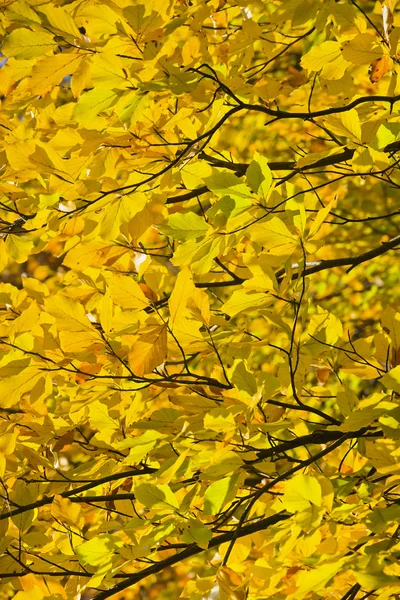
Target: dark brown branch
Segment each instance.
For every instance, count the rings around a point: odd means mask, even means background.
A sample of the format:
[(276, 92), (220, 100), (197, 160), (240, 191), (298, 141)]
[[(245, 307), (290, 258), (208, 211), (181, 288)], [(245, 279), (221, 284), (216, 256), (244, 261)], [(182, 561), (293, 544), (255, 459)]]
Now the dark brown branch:
[[(361, 264), (379, 256), (400, 245), (400, 235), (383, 243), (378, 247), (359, 255), (352, 257), (346, 257), (319, 261), (307, 262), (304, 270), (300, 273), (292, 273), (292, 279), (296, 279), (329, 269), (342, 266), (349, 266), (348, 272), (353, 268)], [(201, 282), (194, 284), (198, 288), (208, 289), (220, 287), (227, 287), (240, 285), (246, 280), (237, 276), (235, 278), (227, 281)], [(283, 279), (287, 270), (283, 268), (276, 273), (277, 281), (280, 283)], [(291, 268), (297, 270), (300, 264), (294, 263)]]
[(268, 400), (267, 404), (275, 405), (286, 409), (302, 411), (307, 411), (317, 415), (333, 424), (333, 425), (340, 426), (341, 422), (333, 417), (316, 408), (308, 406), (302, 402), (298, 404), (291, 404), (283, 402), (276, 400)]
[(85, 496), (75, 497), (73, 496), (68, 499), (73, 503), (98, 502), (108, 502), (122, 500), (135, 500), (135, 495), (132, 493), (122, 493), (118, 494)]
[[(306, 267), (300, 274), (295, 272), (292, 276), (292, 279), (297, 279), (300, 277), (307, 276), (324, 270), (341, 266), (349, 266), (348, 272), (353, 268), (361, 264), (379, 256), (400, 245), (400, 235), (398, 235), (377, 247), (362, 254), (351, 257), (346, 257), (334, 259), (324, 260), (306, 263)], [(281, 269), (276, 274), (277, 279), (281, 280), (285, 273), (285, 269)], [(292, 265), (292, 269), (299, 268), (298, 264)]]
[[(332, 156), (322, 158), (314, 163), (300, 168), (296, 168), (296, 163), (292, 161), (279, 161), (267, 163), (272, 172), (273, 171), (294, 171), (299, 173), (316, 168), (326, 166), (330, 166), (350, 160), (354, 156), (355, 149), (347, 149), (346, 147), (344, 151)], [(227, 161), (218, 160), (201, 153), (200, 158), (202, 157), (216, 167), (223, 168), (233, 171), (239, 176), (243, 176), (248, 168), (249, 164), (243, 163), (234, 163)], [(186, 201), (209, 192), (208, 186), (202, 186), (183, 194), (172, 196), (167, 199), (166, 204), (173, 204)]]
[[(100, 478), (73, 490), (69, 490), (61, 493), (60, 496), (64, 498), (68, 498), (73, 502), (84, 502), (94, 498), (98, 500), (104, 497), (101, 496), (86, 497), (77, 498), (73, 496), (106, 483), (127, 477), (131, 477), (153, 473), (158, 470), (150, 467), (143, 467), (141, 470), (135, 469), (118, 473)], [(8, 518), (52, 503), (54, 499), (54, 496), (44, 496), (39, 500), (19, 507), (10, 511), (0, 514), (0, 521)], [(113, 496), (108, 496), (106, 500), (112, 500)], [(68, 483), (73, 483), (73, 481), (69, 481)]]
[(305, 446), (309, 444), (324, 444), (342, 438), (343, 440), (356, 438), (373, 436), (374, 437), (382, 437), (383, 433), (379, 431), (372, 431), (367, 426), (357, 431), (345, 432), (336, 430), (316, 431), (310, 434), (298, 437), (292, 440), (278, 444), (277, 446), (258, 451), (257, 454), (257, 459), (248, 460), (244, 460), (244, 463), (249, 465), (254, 464), (262, 460), (275, 456), (279, 453)]
[[(204, 548), (199, 547), (197, 544), (193, 544), (181, 552), (165, 559), (137, 573), (133, 574), (125, 580), (114, 586), (108, 590), (101, 592), (94, 597), (93, 600), (104, 600), (118, 593), (151, 575), (156, 574), (168, 567), (176, 564), (190, 557), (205, 551)], [(266, 529), (275, 524), (288, 519), (292, 515), (282, 512), (251, 524), (242, 526), (238, 537), (242, 537)], [(220, 535), (211, 540), (209, 544), (209, 549), (231, 540), (234, 534), (234, 530)]]
[(376, 95), (374, 96), (364, 96), (358, 98), (346, 105), (318, 110), (319, 111), (307, 112), (302, 111), (296, 112), (285, 111), (278, 109), (271, 109), (266, 106), (244, 103), (240, 104), (240, 108), (252, 111), (264, 113), (280, 119), (300, 119), (306, 121), (325, 116), (345, 113), (358, 106), (366, 103), (381, 102), (388, 103), (392, 106), (400, 100), (400, 95), (392, 96)]
[[(345, 147), (342, 152), (328, 156), (322, 158), (308, 165), (301, 167), (297, 167), (295, 161), (273, 161), (268, 163), (269, 168), (273, 171), (292, 171), (299, 174), (317, 168), (336, 165), (350, 161), (354, 157), (355, 149)], [(243, 176), (248, 168), (249, 164), (243, 163), (235, 163), (214, 158), (209, 156), (204, 153), (200, 153), (199, 157), (204, 159), (217, 168), (223, 168), (233, 171), (239, 176)], [(207, 186), (202, 186), (198, 188), (179, 195), (172, 196), (166, 200), (166, 204), (172, 204), (187, 201), (193, 198), (207, 193), (209, 190)], [(400, 150), (400, 142), (393, 142), (382, 149), (382, 152), (391, 153)]]

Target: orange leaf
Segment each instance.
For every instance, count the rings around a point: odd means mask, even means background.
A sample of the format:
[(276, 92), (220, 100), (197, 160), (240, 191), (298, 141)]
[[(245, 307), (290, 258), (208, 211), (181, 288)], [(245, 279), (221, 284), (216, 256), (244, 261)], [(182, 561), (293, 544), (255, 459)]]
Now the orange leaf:
[(140, 376), (151, 373), (155, 368), (164, 362), (167, 354), (167, 329), (166, 325), (152, 327), (134, 343), (128, 355), (128, 359), (130, 367), (136, 375)]
[(369, 68), (369, 78), (372, 83), (378, 83), (385, 74), (392, 68), (393, 64), (392, 60), (389, 56), (385, 55), (372, 62)]

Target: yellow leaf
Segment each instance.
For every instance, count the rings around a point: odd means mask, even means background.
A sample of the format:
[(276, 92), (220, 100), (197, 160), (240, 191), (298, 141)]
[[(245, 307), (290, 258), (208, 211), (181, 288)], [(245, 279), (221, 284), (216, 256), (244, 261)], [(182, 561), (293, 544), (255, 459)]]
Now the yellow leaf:
[(37, 322), (39, 318), (39, 310), (38, 306), (36, 302), (32, 302), (27, 309), (22, 312), (12, 323), (8, 331), (8, 336), (12, 342), (15, 341), (15, 337), (20, 333), (31, 331), (34, 326)]
[(305, 69), (312, 71), (318, 71), (323, 68), (326, 64), (335, 60), (341, 55), (341, 47), (339, 43), (335, 41), (326, 41), (319, 45), (314, 47), (306, 54), (301, 58), (301, 66)]
[(24, 263), (31, 254), (34, 243), (33, 240), (27, 239), (27, 237), (22, 237), (18, 235), (9, 234), (5, 242), (5, 249), (9, 256), (13, 259), (18, 263)]
[(210, 324), (211, 313), (210, 312), (210, 305), (208, 295), (203, 291), (199, 289), (195, 288), (194, 292), (191, 296), (188, 301), (188, 308), (192, 316), (197, 319), (201, 319), (204, 324), (208, 327)]
[(75, 51), (73, 52), (65, 52), (49, 57), (44, 58), (38, 61), (32, 70), (32, 76), (30, 79), (28, 88), (31, 92), (42, 96), (46, 94), (62, 81), (65, 76), (73, 74), (82, 59), (82, 55)]
[(343, 58), (342, 53), (339, 57), (332, 61), (325, 64), (320, 73), (320, 77), (330, 81), (341, 80), (343, 77), (346, 71), (351, 65), (351, 63)]
[(89, 243), (79, 244), (68, 252), (65, 257), (63, 262), (66, 266), (74, 269), (83, 271), (88, 267), (99, 267), (104, 265), (107, 266), (112, 264), (129, 251), (127, 248), (109, 243), (100, 241), (94, 241)]
[[(243, 563), (248, 557), (252, 548), (252, 542), (250, 536), (246, 536), (235, 541), (235, 544), (229, 556), (228, 562), (228, 566), (232, 569), (236, 571)], [(219, 548), (219, 553), (221, 556), (225, 556), (231, 542), (227, 542), (220, 545)]]
[(356, 407), (358, 403), (358, 398), (356, 394), (345, 384), (343, 391), (337, 393), (337, 403), (340, 411), (346, 418), (350, 415)]
[(392, 345), (394, 349), (400, 349), (400, 313), (390, 306), (386, 307), (381, 316), (381, 324), (384, 331), (389, 335)]
[(326, 564), (311, 570), (305, 570), (301, 572), (297, 580), (299, 586), (295, 593), (291, 594), (287, 597), (287, 600), (301, 600), (310, 592), (317, 592), (322, 588), (326, 587), (329, 582), (342, 567), (345, 563), (345, 560), (341, 560)]
[(200, 330), (202, 323), (198, 320), (190, 317), (186, 310), (183, 315), (176, 319), (174, 326), (174, 333), (183, 349), (190, 352), (199, 352), (204, 351), (204, 349), (208, 347), (207, 343), (203, 334)]
[(210, 484), (205, 491), (204, 500), (204, 514), (209, 515), (217, 515), (225, 505), (233, 500), (235, 496), (238, 484), (239, 477), (236, 473), (234, 475), (220, 479)]
[(120, 59), (114, 54), (106, 52), (103, 52), (95, 55), (92, 61), (91, 75), (91, 79), (94, 85), (107, 89), (117, 88), (122, 89), (127, 88), (130, 84), (129, 80), (127, 77), (127, 71), (124, 69)]
[(135, 494), (139, 502), (145, 506), (150, 507), (162, 506), (177, 508), (179, 506), (175, 496), (167, 484), (161, 484), (155, 485), (143, 483), (135, 487)]
[(348, 61), (356, 65), (368, 65), (380, 58), (383, 54), (382, 47), (378, 44), (376, 35), (369, 33), (361, 33), (343, 46), (343, 57)]
[(329, 130), (333, 132), (334, 134), (347, 137), (354, 142), (358, 144), (362, 142), (361, 128), (359, 116), (357, 110), (354, 108), (337, 117), (333, 116), (326, 117), (325, 123)]
[(55, 6), (49, 2), (45, 4), (41, 4), (39, 8), (39, 12), (45, 14), (51, 26), (63, 33), (67, 33), (75, 38), (82, 38), (79, 30), (73, 19), (66, 8), (59, 6)]
[(53, 517), (57, 520), (72, 526), (78, 527), (80, 523), (80, 518), (81, 509), (79, 503), (73, 503), (68, 499), (56, 494), (53, 499), (51, 507), (51, 513)]
[[(36, 498), (34, 498), (30, 490), (26, 484), (19, 479), (14, 486), (10, 495), (10, 499), (18, 506), (25, 506), (30, 504), (35, 501)], [(37, 514), (37, 509), (33, 509), (13, 516), (12, 515), (11, 519), (15, 526), (19, 529), (20, 533), (23, 533), (28, 530)]]
[(400, 365), (393, 368), (380, 379), (380, 383), (384, 385), (387, 389), (393, 390), (397, 393), (400, 393)]
[(190, 544), (194, 543), (198, 544), (202, 548), (207, 549), (209, 542), (212, 538), (212, 531), (204, 524), (198, 519), (190, 519), (186, 527), (183, 532), (182, 538), (186, 543)]
[(136, 281), (131, 277), (114, 274), (107, 276), (107, 286), (108, 292), (113, 302), (124, 309), (128, 309), (143, 310), (149, 305), (149, 301)]
[(194, 37), (194, 36), (188, 39), (184, 45), (182, 49), (182, 55), (183, 65), (187, 66), (191, 64), (196, 58), (199, 55), (201, 44), (200, 38), (198, 36)]
[(382, 588), (388, 588), (390, 591), (390, 596), (385, 594), (382, 598), (388, 598), (390, 597), (395, 598), (400, 590), (400, 585), (398, 577), (388, 575), (384, 572), (370, 573), (365, 573), (354, 570), (353, 571), (358, 583), (362, 586), (363, 589), (376, 591)]
[(104, 434), (108, 439), (110, 432), (111, 434), (119, 429), (119, 426), (117, 422), (109, 416), (108, 409), (106, 405), (97, 400), (90, 404), (89, 409), (89, 419), (91, 426), (99, 431), (96, 437), (101, 437), (98, 439), (105, 439)]
[(31, 390), (39, 379), (43, 377), (43, 373), (35, 367), (27, 367), (22, 372), (17, 375), (9, 377), (0, 381), (0, 390), (1, 404), (3, 408), (10, 407), (20, 401), (22, 395), (26, 392)]
[(15, 430), (11, 432), (5, 432), (7, 433), (2, 432), (0, 436), (0, 453), (4, 455), (10, 455), (14, 452), (19, 433), (17, 429), (13, 429)]
[(251, 239), (256, 242), (264, 246), (267, 251), (274, 255), (278, 256), (292, 253), (299, 244), (299, 237), (291, 233), (285, 224), (278, 217), (275, 217), (264, 223), (254, 225), (249, 228)]
[(94, 331), (82, 305), (65, 296), (59, 294), (45, 299), (45, 305), (46, 311), (56, 319), (57, 327), (64, 331), (77, 332), (89, 331), (94, 333)]
[(18, 1), (9, 2), (10, 6), (7, 12), (8, 18), (17, 21), (15, 22), (28, 23), (30, 24), (35, 23), (39, 23), (40, 25), (41, 20), (37, 13), (29, 6), (29, 3), (22, 0), (16, 0)]
[(129, 223), (134, 216), (143, 209), (147, 201), (147, 197), (143, 194), (138, 194), (132, 195), (126, 195), (116, 198), (111, 201), (107, 198), (105, 206), (101, 209), (96, 206), (96, 219), (98, 223), (95, 234), (101, 239), (105, 241), (109, 239), (114, 239), (118, 237), (122, 225)]
[(49, 33), (32, 31), (24, 28), (18, 28), (11, 32), (5, 39), (2, 45), (2, 52), (5, 56), (12, 57), (23, 60), (34, 58), (43, 55), (56, 48), (57, 44), (54, 39), (54, 35)]
[(221, 308), (222, 311), (232, 317), (243, 311), (269, 305), (272, 301), (269, 295), (265, 293), (253, 292), (246, 292), (246, 290), (241, 289), (235, 291), (230, 298)]
[(101, 534), (77, 546), (76, 553), (82, 564), (88, 564), (96, 566), (107, 564), (108, 566), (115, 552), (118, 547), (116, 538), (110, 534)]
[(157, 479), (160, 483), (164, 483), (169, 484), (173, 479), (178, 471), (187, 460), (188, 456), (190, 453), (190, 449), (187, 449), (180, 454), (170, 467), (157, 474)]
[(63, 352), (68, 353), (77, 353), (86, 352), (94, 346), (98, 344), (103, 345), (103, 342), (100, 336), (95, 330), (77, 331), (68, 331), (59, 331), (60, 346)]
[(312, 239), (318, 232), (321, 226), (324, 222), (334, 205), (334, 200), (331, 200), (325, 207), (318, 211), (316, 216), (311, 225), (310, 230), (308, 234), (307, 239)]
[(90, 75), (91, 63), (89, 57), (83, 57), (83, 59), (75, 70), (72, 76), (71, 83), (71, 90), (73, 94), (74, 98), (78, 98), (81, 94), (84, 89), (91, 87), (91, 83)]
[[(164, 435), (156, 431), (151, 430), (143, 432), (143, 435), (136, 436), (132, 438), (125, 439), (118, 443), (117, 448), (123, 450), (129, 448), (129, 453), (123, 462), (128, 465), (135, 465), (145, 458), (148, 454), (156, 445), (159, 440), (165, 437)], [(167, 478), (158, 479), (162, 483), (168, 483)]]
[(151, 327), (142, 335), (139, 338), (132, 346), (128, 356), (129, 365), (135, 375), (140, 376), (150, 374), (154, 369), (165, 361), (167, 354), (167, 327), (165, 325)]
[(186, 308), (189, 297), (194, 293), (195, 289), (192, 276), (189, 268), (184, 268), (179, 273), (176, 279), (174, 287), (169, 300), (170, 320), (170, 325), (173, 330), (174, 328), (176, 320), (184, 316), (184, 312)]
[(218, 598), (221, 600), (245, 600), (247, 595), (245, 588), (245, 581), (243, 575), (241, 576), (229, 567), (222, 567), (218, 570), (217, 579), (219, 590)]

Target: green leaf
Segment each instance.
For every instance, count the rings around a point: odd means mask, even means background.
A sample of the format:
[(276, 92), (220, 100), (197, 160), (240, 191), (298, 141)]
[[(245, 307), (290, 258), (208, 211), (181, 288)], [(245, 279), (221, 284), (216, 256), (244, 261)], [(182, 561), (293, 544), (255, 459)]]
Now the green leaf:
[(158, 506), (172, 508), (177, 509), (179, 506), (175, 496), (167, 484), (156, 485), (142, 483), (134, 488), (135, 496), (145, 507), (153, 508)]
[(380, 533), (390, 528), (392, 522), (399, 522), (400, 516), (400, 506), (396, 505), (393, 505), (386, 508), (376, 508), (368, 515), (367, 520), (368, 527), (372, 532), (376, 533)]
[(345, 560), (339, 560), (318, 567), (308, 571), (302, 571), (297, 581), (299, 586), (295, 593), (291, 594), (287, 597), (287, 600), (302, 600), (305, 596), (311, 592), (318, 592), (322, 588), (326, 587), (330, 580), (338, 573), (345, 563)]
[(207, 549), (209, 543), (212, 538), (212, 533), (210, 529), (205, 526), (202, 522), (197, 519), (190, 519), (188, 525), (183, 531), (182, 538), (186, 543), (190, 544), (195, 543), (202, 548)]
[(251, 198), (251, 190), (242, 180), (232, 173), (222, 172), (214, 168), (212, 176), (204, 178), (204, 182), (211, 191), (218, 196), (222, 197), (227, 195), (236, 198), (246, 199)]
[(384, 385), (385, 387), (394, 391), (397, 393), (400, 393), (400, 364), (387, 373), (386, 372), (380, 380), (380, 383)]
[(319, 507), (321, 506), (322, 490), (318, 479), (309, 475), (297, 475), (286, 483), (284, 495), (282, 499), (282, 503), (286, 510), (293, 512), (300, 512), (308, 509), (313, 505)]
[(98, 88), (96, 89), (90, 90), (82, 94), (74, 108), (73, 114), (75, 119), (82, 125), (91, 125), (93, 119), (112, 106), (117, 100), (119, 96), (114, 90)]
[(204, 514), (209, 515), (217, 515), (222, 509), (225, 506), (235, 498), (239, 475), (236, 474), (229, 477), (226, 477), (214, 482), (207, 487), (204, 497)]
[(113, 555), (118, 548), (119, 544), (117, 544), (115, 539), (112, 534), (101, 534), (76, 547), (76, 554), (79, 559), (84, 565), (89, 564), (94, 566), (98, 566), (106, 564), (110, 562)]
[(355, 570), (353, 572), (355, 576), (357, 581), (362, 587), (364, 589), (369, 591), (376, 590), (387, 587), (391, 590), (391, 594), (398, 593), (400, 590), (400, 585), (397, 577), (388, 575), (382, 572), (378, 573), (368, 573), (362, 572)]
[(239, 361), (236, 365), (234, 370), (230, 378), (233, 384), (241, 391), (245, 392), (248, 396), (252, 396), (257, 393), (258, 388), (256, 379), (254, 375), (248, 370), (244, 361)]
[(194, 212), (190, 212), (182, 213), (178, 212), (170, 216), (166, 225), (160, 226), (159, 228), (162, 233), (172, 238), (183, 242), (189, 240), (205, 236), (210, 229), (210, 227), (205, 220)]
[(265, 201), (272, 184), (272, 173), (268, 165), (268, 160), (257, 152), (255, 152), (252, 160), (246, 172), (246, 177), (252, 191), (262, 196)]

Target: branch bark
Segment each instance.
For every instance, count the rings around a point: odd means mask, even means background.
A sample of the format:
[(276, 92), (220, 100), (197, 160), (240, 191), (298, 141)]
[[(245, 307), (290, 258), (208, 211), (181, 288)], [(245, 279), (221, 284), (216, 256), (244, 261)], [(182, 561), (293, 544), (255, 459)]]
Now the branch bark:
[[(93, 501), (94, 497), (72, 498), (78, 494), (90, 489), (92, 489), (106, 483), (120, 479), (153, 473), (158, 470), (150, 467), (144, 467), (139, 471), (138, 469), (134, 469), (120, 473), (110, 475), (93, 481), (75, 489), (63, 492), (59, 495), (64, 498), (69, 498), (73, 502), (84, 502), (89, 501), (89, 498)], [(23, 513), (52, 503), (54, 499), (54, 495), (50, 496), (44, 496), (40, 500), (24, 505), (10, 511), (0, 514), (0, 521)], [(95, 498), (98, 500), (106, 499), (102, 496)], [(113, 500), (112, 496), (108, 496), (106, 500)], [(74, 483), (73, 481), (68, 483)]]
[[(133, 574), (129, 577), (111, 588), (96, 595), (92, 600), (104, 600), (114, 595), (135, 584), (149, 576), (160, 572), (169, 566), (174, 565), (188, 558), (205, 551), (205, 549), (200, 547), (195, 543), (181, 552), (165, 559), (137, 573)], [(286, 520), (292, 516), (283, 511), (269, 517), (242, 527), (237, 537), (242, 537), (265, 529), (281, 521)], [(235, 532), (231, 531), (220, 535), (211, 540), (209, 544), (209, 549), (231, 540)]]

